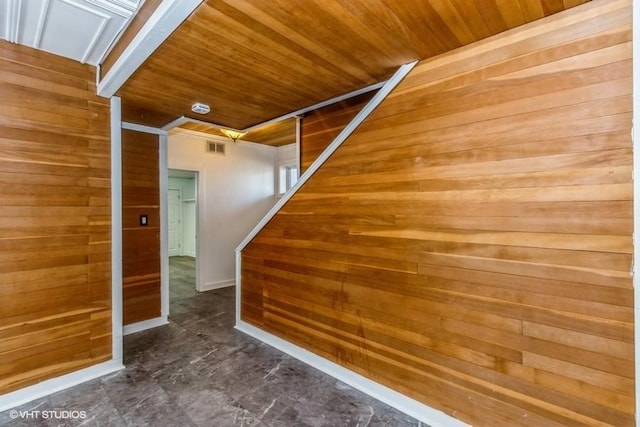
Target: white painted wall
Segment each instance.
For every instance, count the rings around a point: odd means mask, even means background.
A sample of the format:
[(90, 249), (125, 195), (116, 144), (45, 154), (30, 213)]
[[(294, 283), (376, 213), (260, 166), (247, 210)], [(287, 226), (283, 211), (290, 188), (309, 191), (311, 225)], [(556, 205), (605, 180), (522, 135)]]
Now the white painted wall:
[(277, 148), (275, 170), (275, 192), (277, 197), (282, 196), (278, 194), (279, 186), (279, 181), (280, 177), (279, 170), (280, 166), (295, 164), (299, 166), (298, 157), (297, 159), (298, 152), (297, 147), (297, 143), (294, 143), (282, 146)]
[(297, 162), (297, 150), (296, 143), (292, 143), (292, 144), (281, 146), (277, 148), (277, 165), (296, 164)]
[[(235, 248), (275, 203), (274, 181), (277, 150), (268, 146), (238, 141), (236, 144), (225, 138), (205, 137), (190, 133), (177, 133), (169, 136), (168, 151), (168, 168), (197, 171), (199, 175), (198, 198), (198, 253), (199, 273), (197, 289), (206, 290), (234, 284), (235, 278)], [(206, 139), (226, 142), (226, 156), (206, 153)]]

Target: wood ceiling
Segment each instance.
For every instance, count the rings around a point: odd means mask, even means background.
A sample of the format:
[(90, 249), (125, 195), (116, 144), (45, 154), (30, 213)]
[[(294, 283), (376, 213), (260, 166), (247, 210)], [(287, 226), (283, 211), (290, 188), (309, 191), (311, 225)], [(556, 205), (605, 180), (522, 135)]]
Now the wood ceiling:
[[(149, 58), (118, 92), (128, 106), (163, 113), (172, 118), (187, 116), (234, 128), (242, 129), (386, 79), (402, 64), (418, 59), (425, 59), (583, 3), (589, 0), (359, 0), (206, 0)], [(190, 107), (195, 101), (211, 105), (211, 112), (205, 116), (192, 114)]]
[[(291, 144), (296, 142), (296, 118), (291, 118), (264, 125), (243, 135), (241, 141), (248, 141), (276, 147), (284, 145)], [(209, 134), (226, 138), (220, 131), (218, 127), (208, 125), (199, 123), (187, 122), (174, 129), (175, 131), (188, 130)]]

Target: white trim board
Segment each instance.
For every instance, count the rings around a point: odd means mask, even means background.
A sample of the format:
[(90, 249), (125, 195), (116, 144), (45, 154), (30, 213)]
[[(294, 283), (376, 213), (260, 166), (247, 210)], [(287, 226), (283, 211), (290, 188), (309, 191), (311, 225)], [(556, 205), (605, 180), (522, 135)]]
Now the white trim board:
[(247, 323), (240, 320), (234, 328), (253, 337), (327, 374), (376, 399), (433, 427), (464, 427), (469, 425), (440, 411), (432, 408), (345, 368), (339, 365)]
[(464, 426), (467, 425), (443, 413), (418, 402), (349, 370), (264, 331), (252, 326), (241, 320), (241, 271), (242, 251), (261, 230), (339, 147), (382, 102), (415, 66), (417, 61), (399, 67), (394, 74), (342, 131), (317, 159), (313, 162), (297, 182), (274, 206), (240, 244), (236, 249), (236, 328), (330, 375), (408, 414), (433, 426)]
[(186, 116), (182, 116), (168, 123), (162, 127), (163, 130), (168, 131), (189, 122), (199, 124), (246, 133), (263, 126), (285, 120), (291, 118), (298, 117), (308, 112), (349, 99), (368, 92), (382, 88), (387, 83), (384, 81), (332, 98), (278, 117), (251, 126), (244, 129), (238, 129)]
[(383, 82), (376, 83), (354, 91), (322, 101), (313, 105), (306, 107), (300, 109), (275, 118), (259, 123), (243, 129), (243, 132), (248, 132), (263, 126), (299, 116), (311, 111), (349, 99), (368, 92), (382, 88), (387, 82), (383, 80)]
[(10, 409), (74, 386), (118, 371), (124, 368), (121, 361), (112, 360), (92, 366), (58, 377), (43, 381), (39, 383), (0, 396), (0, 412)]
[(122, 129), (140, 132), (145, 133), (155, 134), (157, 135), (164, 136), (168, 135), (167, 131), (163, 130), (163, 129), (147, 126), (134, 123), (126, 122), (122, 122), (121, 125)]
[(396, 72), (352, 120), (337, 136), (334, 140), (309, 167), (295, 184), (274, 206), (238, 246), (236, 252), (241, 251), (257, 234), (277, 213), (284, 205), (308, 180), (337, 149), (357, 128), (373, 111), (411, 70), (416, 65), (417, 61), (402, 65)]
[(139, 332), (161, 326), (163, 326), (169, 323), (167, 316), (161, 316), (156, 318), (142, 321), (128, 325), (125, 325), (123, 329), (123, 335), (127, 335)]
[(249, 233), (236, 249), (236, 323), (240, 323), (241, 315), (241, 252), (246, 246), (289, 200), (310, 178), (337, 149), (377, 107), (388, 95), (404, 78), (419, 61), (415, 61), (410, 63), (402, 65), (352, 120), (337, 136), (334, 140), (309, 167), (302, 175), (296, 183), (287, 193), (277, 200), (275, 204)]
[(120, 363), (123, 358), (123, 278), (122, 254), (123, 250), (122, 231), (123, 227), (122, 220), (122, 167), (121, 114), (121, 101), (119, 97), (112, 97), (110, 101), (111, 109), (111, 233), (111, 247), (112, 301), (112, 358)]
[(169, 228), (168, 215), (168, 189), (169, 185), (168, 180), (168, 135), (165, 133), (158, 136), (158, 140), (159, 160), (158, 164), (159, 182), (159, 199), (160, 205), (159, 209), (160, 235), (160, 263), (161, 295), (161, 316), (167, 318), (170, 310), (170, 277), (169, 254), (168, 232)]
[(164, 41), (200, 4), (204, 0), (163, 0), (134, 38), (99, 83), (97, 89), (98, 95), (108, 98), (114, 95), (143, 63)]
[(204, 292), (217, 289), (234, 286), (235, 284), (235, 279), (228, 279), (230, 280), (225, 280), (221, 281), (205, 283), (199, 288), (198, 287), (198, 292)]
[(633, 218), (633, 259), (632, 270), (634, 293), (634, 307), (635, 375), (635, 398), (636, 426), (640, 426), (640, 383), (639, 379), (640, 373), (640, 324), (640, 282), (636, 270), (640, 264), (640, 254), (638, 242), (640, 230), (640, 149), (636, 146), (640, 141), (640, 41), (637, 37), (640, 33), (640, 1), (634, 0), (632, 6), (633, 17), (632, 22), (632, 28), (633, 34), (632, 43), (633, 93), (633, 125), (631, 134), (633, 151)]

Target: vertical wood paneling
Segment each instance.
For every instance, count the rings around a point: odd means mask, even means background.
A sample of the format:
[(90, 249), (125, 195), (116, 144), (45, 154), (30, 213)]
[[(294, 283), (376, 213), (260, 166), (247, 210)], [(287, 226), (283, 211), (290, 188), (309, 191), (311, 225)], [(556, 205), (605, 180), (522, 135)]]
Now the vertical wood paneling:
[[(157, 135), (127, 130), (122, 130), (123, 211), (123, 323), (126, 325), (159, 317), (161, 313), (160, 269), (159, 168), (159, 143)], [(140, 215), (148, 215), (148, 226), (140, 226)]]
[[(631, 56), (631, 0), (596, 1), (420, 63), (359, 129), (326, 162), (242, 253), (242, 319), (440, 410), (477, 426), (532, 426), (635, 425), (635, 402), (633, 289), (630, 274), (632, 249)], [(562, 2), (540, 2), (544, 12), (561, 6)], [(506, 18), (486, 25), (512, 25)], [(536, 9), (521, 9), (523, 14), (536, 14)]]
[(373, 96), (376, 92), (373, 91), (312, 111), (306, 114), (302, 120), (300, 148), (300, 156), (301, 174), (305, 171), (327, 147)]
[(111, 359), (111, 325), (110, 114), (108, 101), (95, 95), (95, 75), (92, 67), (26, 47), (0, 41), (0, 195), (0, 393), (6, 393), (63, 374)]

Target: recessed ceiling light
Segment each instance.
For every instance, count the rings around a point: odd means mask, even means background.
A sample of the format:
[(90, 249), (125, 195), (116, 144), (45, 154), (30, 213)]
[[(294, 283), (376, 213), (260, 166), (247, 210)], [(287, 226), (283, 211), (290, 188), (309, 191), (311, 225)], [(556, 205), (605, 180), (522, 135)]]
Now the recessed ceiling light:
[(191, 108), (192, 112), (199, 114), (206, 114), (210, 112), (210, 106), (202, 103), (194, 103)]

